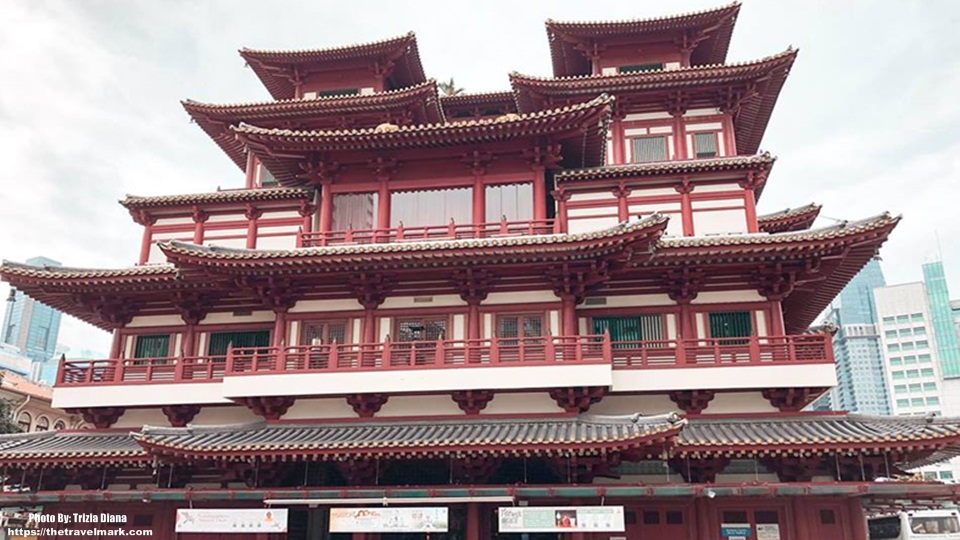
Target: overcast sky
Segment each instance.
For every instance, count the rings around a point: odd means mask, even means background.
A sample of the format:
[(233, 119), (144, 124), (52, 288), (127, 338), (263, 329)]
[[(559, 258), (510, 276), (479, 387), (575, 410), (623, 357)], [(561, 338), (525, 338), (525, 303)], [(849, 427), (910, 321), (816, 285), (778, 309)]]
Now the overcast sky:
[[(269, 99), (269, 95), (236, 52), (240, 48), (318, 48), (378, 40), (415, 30), (427, 77), (452, 78), (470, 92), (508, 89), (508, 72), (550, 75), (549, 53), (543, 23), (544, 19), (629, 19), (717, 7), (720, 1), (474, 1), (257, 2), (249, 1), (76, 1), (6, 0), (0, 15), (0, 149), (4, 205), (0, 211), (0, 258), (18, 261), (43, 254), (71, 266), (114, 267), (133, 265), (139, 252), (140, 229), (116, 201), (126, 194), (151, 195), (206, 191), (242, 185), (244, 175), (182, 111), (180, 99), (227, 103)], [(957, 214), (960, 194), (960, 3), (952, 0), (898, 1), (795, 1), (747, 0), (741, 9), (728, 60), (747, 61), (799, 46), (800, 56), (784, 88), (761, 147), (780, 157), (759, 204), (762, 213), (818, 201), (827, 217), (851, 220), (890, 211), (905, 218), (881, 253), (888, 283), (921, 280), (920, 264), (937, 257), (937, 232), (954, 299), (960, 297), (960, 239)], [(69, 317), (62, 324), (60, 341), (73, 347), (109, 350), (107, 335)]]

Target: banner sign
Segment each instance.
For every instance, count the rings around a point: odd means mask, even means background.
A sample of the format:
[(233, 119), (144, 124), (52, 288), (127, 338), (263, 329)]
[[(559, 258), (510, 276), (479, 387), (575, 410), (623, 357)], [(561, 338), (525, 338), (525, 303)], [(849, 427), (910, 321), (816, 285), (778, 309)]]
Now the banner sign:
[(595, 506), (593, 507), (500, 507), (498, 511), (499, 533), (552, 532), (569, 532), (573, 531), (596, 532), (625, 532), (624, 510), (622, 506)]
[(288, 520), (288, 509), (177, 509), (175, 533), (256, 533), (287, 532)]
[(721, 536), (727, 540), (747, 540), (752, 534), (752, 528), (750, 524), (721, 524)]
[(444, 507), (423, 507), (407, 508), (382, 507), (378, 508), (330, 508), (329, 533), (353, 533), (448, 532), (448, 509)]

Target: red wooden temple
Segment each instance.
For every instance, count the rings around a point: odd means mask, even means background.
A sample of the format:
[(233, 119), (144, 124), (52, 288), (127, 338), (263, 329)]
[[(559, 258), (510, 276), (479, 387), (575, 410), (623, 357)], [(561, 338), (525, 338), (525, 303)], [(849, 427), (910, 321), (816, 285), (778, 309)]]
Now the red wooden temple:
[[(237, 189), (186, 195), (128, 197), (121, 202), (144, 231), (137, 265), (117, 270), (2, 264), (0, 276), (30, 296), (113, 333), (109, 359), (61, 362), (53, 404), (82, 415), (90, 429), (0, 437), (4, 506), (43, 507), (45, 512), (91, 511), (129, 514), (131, 528), (152, 527), (157, 537), (172, 538), (177, 508), (261, 508), (281, 498), (290, 509), (288, 534), (226, 534), (230, 538), (328, 538), (327, 507), (371, 500), (450, 508), (450, 531), (432, 537), (485, 540), (499, 537), (498, 506), (623, 505), (627, 540), (724, 537), (723, 524), (736, 523), (784, 540), (865, 539), (864, 510), (887, 505), (933, 505), (956, 497), (953, 485), (898, 480), (912, 467), (945, 459), (960, 448), (960, 421), (940, 418), (886, 418), (800, 411), (836, 382), (829, 330), (809, 328), (819, 313), (875, 254), (899, 221), (887, 214), (816, 229), (817, 204), (760, 215), (757, 206), (776, 159), (758, 148), (796, 50), (734, 65), (725, 60), (739, 7), (735, 5), (680, 16), (620, 22), (546, 22), (554, 77), (511, 74), (511, 91), (443, 97), (423, 71), (414, 34), (363, 45), (303, 51), (239, 51), (274, 100), (226, 106), (184, 100), (183, 108), (245, 174)], [(355, 533), (355, 540), (401, 538), (389, 534)], [(568, 536), (606, 540), (611, 534), (579, 532)], [(181, 534), (179, 538), (220, 538), (215, 534)]]

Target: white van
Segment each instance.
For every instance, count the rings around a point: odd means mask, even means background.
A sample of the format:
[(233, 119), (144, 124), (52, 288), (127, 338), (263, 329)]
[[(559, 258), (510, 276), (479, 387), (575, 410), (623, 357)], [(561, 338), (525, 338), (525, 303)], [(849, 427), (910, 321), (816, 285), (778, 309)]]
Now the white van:
[(869, 536), (870, 540), (907, 540), (912, 539), (935, 540), (960, 539), (960, 515), (957, 510), (944, 510), (935, 510), (910, 511), (870, 518), (868, 522)]

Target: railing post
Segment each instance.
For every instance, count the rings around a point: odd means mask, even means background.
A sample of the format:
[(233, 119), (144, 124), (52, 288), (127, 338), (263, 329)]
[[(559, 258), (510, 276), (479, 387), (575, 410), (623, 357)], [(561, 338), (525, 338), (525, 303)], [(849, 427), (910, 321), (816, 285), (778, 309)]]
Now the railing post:
[(556, 354), (556, 348), (554, 340), (556, 338), (553, 336), (546, 336), (545, 341), (545, 360), (548, 362), (554, 362), (558, 361)]
[(796, 354), (796, 341), (787, 336), (786, 340), (787, 344), (788, 362), (793, 363), (797, 361)]
[(296, 247), (298, 248), (302, 248), (304, 241), (304, 237), (303, 239), (304, 234), (302, 226), (298, 228), (296, 239)]
[[(381, 362), (381, 367), (388, 367), (392, 365), (392, 341), (388, 339), (384, 339)], [(376, 345), (373, 345), (375, 353)], [(374, 357), (374, 364), (376, 363)]]
[(716, 365), (720, 365), (722, 360), (721, 354), (720, 339), (716, 338), (712, 338), (713, 343), (714, 355), (714, 361)]
[(229, 375), (234, 372), (234, 360), (233, 349), (232, 344), (228, 344), (226, 355), (225, 368), (225, 374)]
[(345, 243), (349, 243), (348, 244), (353, 242), (353, 231), (351, 226), (347, 226), (349, 227), (344, 231), (344, 235)]
[(760, 363), (761, 358), (760, 355), (760, 336), (751, 336), (749, 343), (749, 356), (748, 363), (752, 364), (756, 363)]
[(274, 367), (274, 371), (280, 371), (285, 372), (287, 368), (286, 364), (287, 350), (286, 346), (281, 342), (276, 358), (277, 363)]
[(444, 358), (445, 354), (445, 349), (443, 341), (438, 339), (436, 344), (435, 355), (435, 366), (441, 366), (445, 364)]
[[(335, 339), (330, 345), (330, 352), (328, 356), (328, 362), (327, 368), (330, 370), (337, 370), (339, 367), (339, 346)], [(309, 364), (309, 358), (308, 361)]]
[(447, 231), (448, 237), (453, 238), (457, 237), (456, 236), (456, 226), (454, 218), (451, 217), (450, 221), (447, 226)]
[(829, 337), (825, 333), (820, 336), (824, 352), (824, 358), (831, 363), (835, 363), (834, 354), (832, 347), (832, 340), (827, 338)]
[(602, 345), (602, 355), (605, 362), (612, 365), (612, 344), (609, 327), (605, 329)]
[(500, 235), (506, 235), (508, 232), (507, 220), (505, 215), (501, 215), (500, 226)]
[(500, 359), (499, 342), (498, 338), (495, 336), (491, 338), (490, 359), (490, 364), (499, 364)]
[[(395, 237), (398, 242), (404, 239), (404, 225), (402, 221), (400, 221), (396, 229)], [(389, 229), (385, 235), (389, 240)]]
[(184, 381), (183, 364), (183, 356), (179, 356), (173, 359), (175, 364), (174, 369), (174, 381), (179, 382)]
[(686, 344), (684, 339), (680, 338), (676, 338), (675, 341), (676, 345), (675, 350), (675, 360), (677, 367), (686, 365), (687, 361), (686, 354)]

